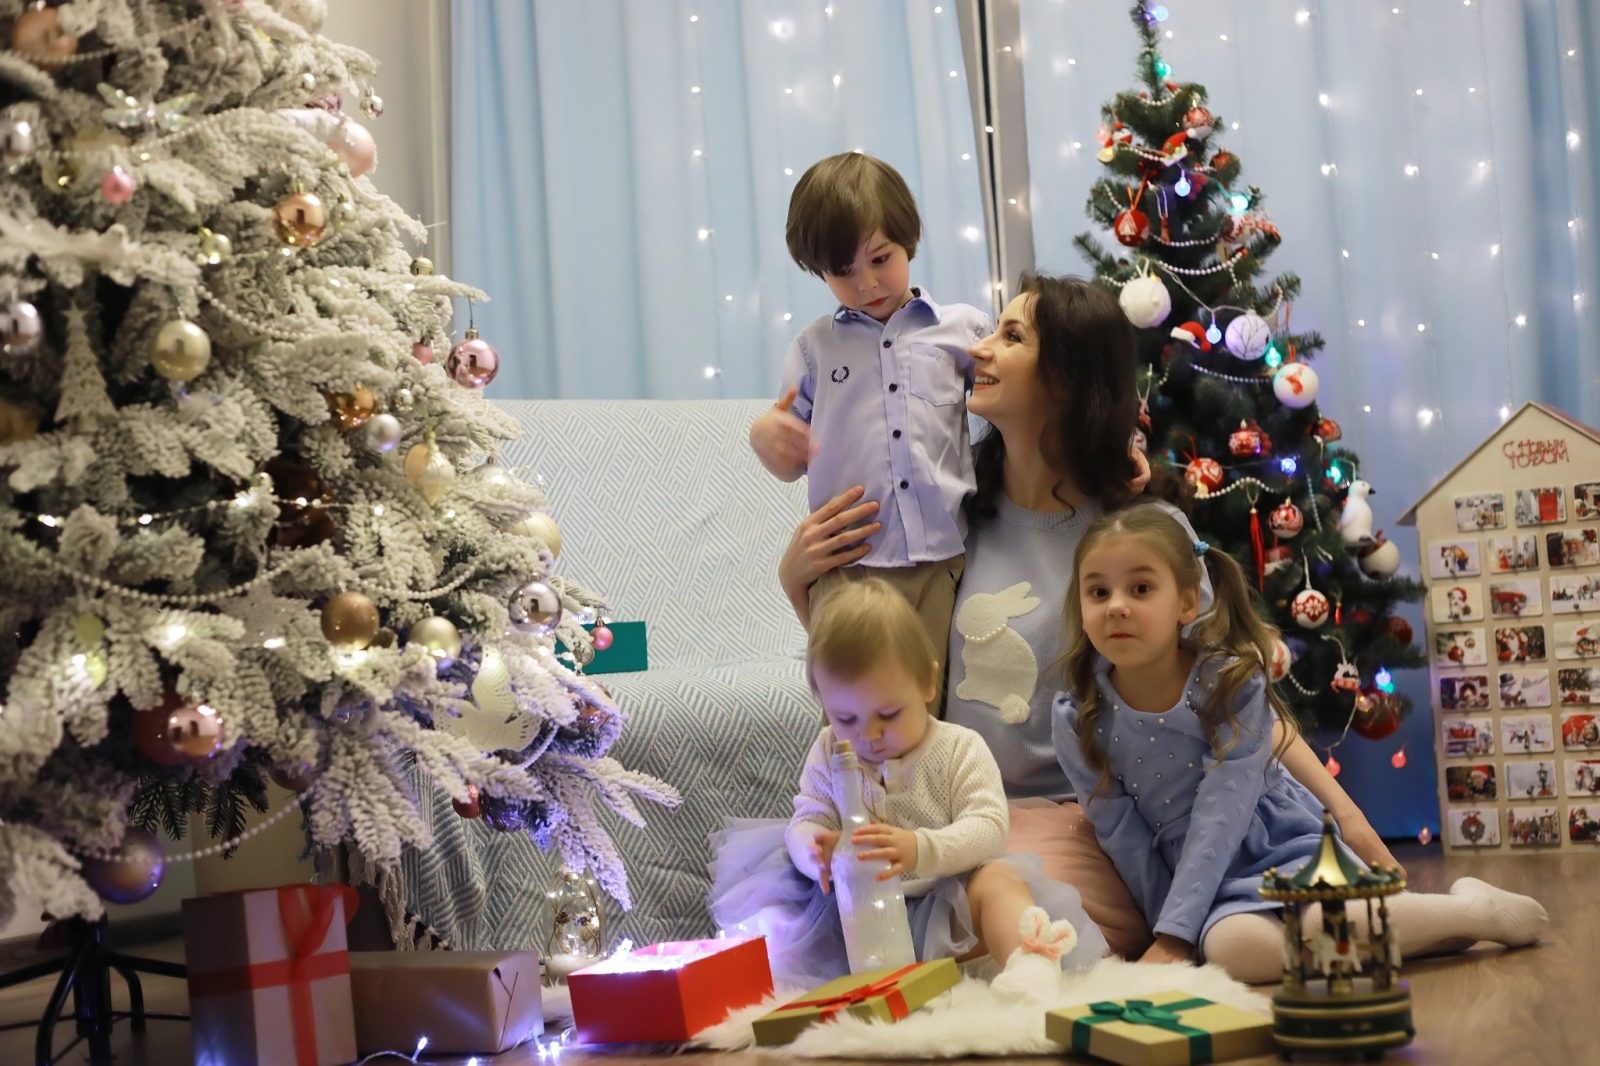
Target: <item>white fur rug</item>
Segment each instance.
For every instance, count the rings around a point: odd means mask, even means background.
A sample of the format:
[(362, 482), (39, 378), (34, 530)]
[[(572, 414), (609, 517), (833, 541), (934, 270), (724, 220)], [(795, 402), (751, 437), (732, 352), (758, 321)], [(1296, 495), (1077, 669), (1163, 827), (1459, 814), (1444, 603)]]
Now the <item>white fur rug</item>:
[[(774, 1048), (758, 1048), (753, 1045), (752, 1021), (804, 993), (805, 989), (779, 990), (761, 1004), (736, 1011), (724, 1022), (700, 1033), (685, 1047), (699, 1049), (746, 1050), (789, 1058), (951, 1059), (972, 1056), (1004, 1056), (1028, 1054), (1062, 1054), (1062, 1048), (1045, 1037), (1044, 1016), (1047, 1010), (1089, 1002), (1147, 996), (1162, 992), (1180, 992), (1264, 1014), (1270, 1011), (1269, 999), (1228, 977), (1218, 966), (1141, 965), (1110, 957), (1083, 974), (1063, 974), (1056, 990), (1041, 990), (1034, 1002), (1019, 1004), (998, 1002), (986, 981), (970, 977), (899, 1022), (891, 1024), (842, 1016), (832, 1023), (810, 1027), (792, 1044)], [(545, 989), (547, 1019), (566, 1007), (564, 990)], [(639, 1046), (585, 1050), (637, 1051)]]

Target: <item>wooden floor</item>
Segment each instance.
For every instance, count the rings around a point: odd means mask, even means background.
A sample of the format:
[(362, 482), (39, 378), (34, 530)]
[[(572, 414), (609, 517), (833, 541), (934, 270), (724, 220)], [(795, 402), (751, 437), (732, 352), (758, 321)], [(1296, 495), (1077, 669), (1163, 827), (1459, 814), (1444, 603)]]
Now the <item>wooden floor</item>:
[[(1457, 876), (1471, 874), (1512, 890), (1530, 893), (1546, 905), (1553, 920), (1544, 945), (1511, 952), (1483, 947), (1460, 956), (1409, 964), (1406, 973), (1412, 991), (1417, 1039), (1411, 1046), (1390, 1056), (1391, 1061), (1476, 1066), (1571, 1066), (1600, 1062), (1600, 851), (1517, 857), (1507, 855), (1445, 858), (1436, 845), (1396, 848), (1417, 891), (1442, 891)], [(141, 1038), (120, 1024), (113, 1042), (119, 1066), (165, 1066), (190, 1061), (188, 1026), (180, 1022), (152, 1021)], [(50, 982), (44, 980), (0, 992), (0, 1025), (37, 1015), (49, 994)], [(187, 1010), (182, 982), (146, 977), (147, 1010), (180, 1014)], [(0, 1032), (0, 1063), (17, 1066), (32, 1062), (33, 1031)], [(753, 1055), (726, 1053), (677, 1056), (685, 1066), (730, 1066), (771, 1060)], [(563, 1063), (597, 1062), (618, 1065), (647, 1062), (641, 1057), (570, 1052), (562, 1056)], [(526, 1047), (483, 1062), (503, 1066), (550, 1062)], [(138, 953), (160, 958), (181, 958), (181, 944), (169, 942), (137, 948)], [(87, 1061), (81, 1045), (61, 1060), (72, 1064)], [(423, 1062), (464, 1063), (464, 1058), (423, 1057)], [(1247, 1061), (1270, 1064), (1273, 1057)]]

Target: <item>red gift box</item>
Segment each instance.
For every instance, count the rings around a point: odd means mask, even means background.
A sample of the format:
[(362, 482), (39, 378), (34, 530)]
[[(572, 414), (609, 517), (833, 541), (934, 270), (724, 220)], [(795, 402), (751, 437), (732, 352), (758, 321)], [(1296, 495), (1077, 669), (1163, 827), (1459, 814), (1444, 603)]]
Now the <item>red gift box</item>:
[(751, 937), (662, 943), (611, 957), (570, 975), (568, 980), (577, 1038), (583, 1043), (682, 1042), (704, 1029), (723, 1021), (732, 1010), (758, 1003), (772, 993), (773, 985), (764, 937)]
[(183, 900), (183, 913), (194, 1053), (197, 1066), (334, 1066), (357, 1058), (345, 923), (355, 904), (355, 892), (347, 886), (296, 885)]

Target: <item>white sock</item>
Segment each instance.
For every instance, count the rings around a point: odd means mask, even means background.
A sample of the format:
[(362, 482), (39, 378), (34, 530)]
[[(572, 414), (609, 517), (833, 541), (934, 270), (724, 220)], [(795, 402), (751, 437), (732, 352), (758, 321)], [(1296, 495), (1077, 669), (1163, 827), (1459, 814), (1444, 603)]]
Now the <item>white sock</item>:
[(1549, 920), (1546, 909), (1531, 897), (1506, 891), (1476, 878), (1464, 877), (1454, 882), (1449, 891), (1451, 896), (1471, 900), (1473, 913), (1483, 915), (1490, 930), (1482, 938), (1512, 947), (1537, 943)]

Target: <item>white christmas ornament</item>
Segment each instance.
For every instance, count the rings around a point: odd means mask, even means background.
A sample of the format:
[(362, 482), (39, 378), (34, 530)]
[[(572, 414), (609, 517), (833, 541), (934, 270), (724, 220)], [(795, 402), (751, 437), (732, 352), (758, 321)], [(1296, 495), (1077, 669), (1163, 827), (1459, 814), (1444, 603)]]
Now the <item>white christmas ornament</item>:
[(1262, 357), (1271, 339), (1271, 328), (1263, 318), (1252, 313), (1247, 313), (1232, 320), (1226, 328), (1224, 338), (1226, 346), (1231, 353), (1242, 360), (1254, 360)]
[(1275, 682), (1281, 680), (1286, 676), (1293, 661), (1291, 649), (1282, 639), (1274, 638), (1271, 661), (1268, 668), (1269, 678)]
[(1359, 479), (1352, 482), (1340, 517), (1339, 528), (1345, 544), (1353, 547), (1375, 544), (1372, 534), (1374, 515), (1365, 498), (1374, 492), (1369, 483)]
[(1171, 312), (1172, 304), (1170, 294), (1158, 277), (1148, 275), (1133, 280), (1124, 285), (1119, 296), (1119, 303), (1129, 321), (1137, 328), (1151, 328), (1163, 322)]
[(1302, 409), (1314, 403), (1319, 390), (1319, 380), (1317, 374), (1304, 362), (1285, 363), (1276, 373), (1273, 380), (1274, 393), (1284, 406), (1294, 409)]
[(1393, 575), (1399, 569), (1401, 558), (1399, 550), (1394, 543), (1383, 539), (1380, 531), (1376, 546), (1359, 557), (1359, 565), (1363, 572), (1372, 578), (1385, 578)]
[(1329, 614), (1329, 602), (1326, 596), (1318, 590), (1309, 588), (1303, 590), (1296, 596), (1291, 605), (1291, 614), (1296, 623), (1307, 629), (1319, 628), (1327, 621)]

